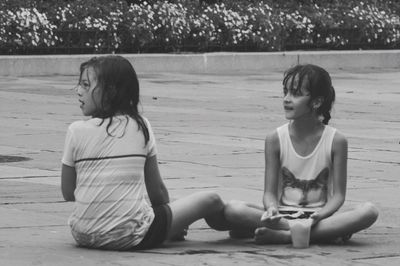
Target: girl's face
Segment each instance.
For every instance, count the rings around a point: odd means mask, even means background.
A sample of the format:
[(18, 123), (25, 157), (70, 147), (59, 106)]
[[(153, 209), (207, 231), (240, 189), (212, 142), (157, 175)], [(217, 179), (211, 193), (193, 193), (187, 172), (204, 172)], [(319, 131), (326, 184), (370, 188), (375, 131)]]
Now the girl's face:
[(80, 107), (84, 116), (92, 116), (96, 114), (101, 105), (101, 89), (97, 87), (97, 80), (95, 72), (92, 67), (87, 67), (82, 71), (80, 82), (76, 89), (79, 98), (79, 102), (81, 103)]
[(296, 75), (293, 82), (293, 87), (292, 82), (293, 77), (289, 78), (283, 89), (284, 94), (283, 103), (284, 110), (286, 119), (292, 120), (300, 118), (314, 114), (314, 113), (310, 107), (310, 94), (307, 89), (308, 83), (307, 79), (303, 79), (303, 83), (298, 90), (298, 76)]

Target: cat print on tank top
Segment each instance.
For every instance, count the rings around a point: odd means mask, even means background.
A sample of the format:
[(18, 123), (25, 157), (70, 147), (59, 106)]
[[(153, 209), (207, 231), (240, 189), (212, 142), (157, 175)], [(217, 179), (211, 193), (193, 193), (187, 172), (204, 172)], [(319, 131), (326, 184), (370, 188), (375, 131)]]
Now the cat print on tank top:
[(310, 207), (319, 207), (324, 205), (327, 201), (328, 182), (329, 172), (329, 168), (325, 168), (313, 179), (307, 180), (299, 179), (284, 166), (282, 169), (282, 178), (283, 176), (281, 203), (287, 206)]

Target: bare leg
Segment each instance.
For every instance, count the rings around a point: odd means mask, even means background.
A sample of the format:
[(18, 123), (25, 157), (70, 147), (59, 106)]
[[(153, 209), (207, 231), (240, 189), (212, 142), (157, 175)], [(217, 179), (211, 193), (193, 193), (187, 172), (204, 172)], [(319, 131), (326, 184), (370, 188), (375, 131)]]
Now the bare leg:
[(378, 216), (378, 211), (376, 207), (371, 203), (366, 203), (361, 206), (353, 210), (341, 213), (337, 213), (327, 218), (322, 220), (313, 227), (311, 233), (311, 242), (322, 242), (331, 240), (340, 237), (353, 234), (369, 227), (375, 222)]
[(261, 226), (260, 221), (261, 216), (264, 212), (264, 208), (261, 206), (241, 201), (232, 200), (226, 204), (224, 213), (227, 220), (231, 226), (230, 236), (233, 238), (249, 238), (254, 236), (255, 229)]
[(256, 229), (255, 234), (255, 242), (258, 244), (287, 244), (291, 243), (291, 234), (289, 230), (276, 230), (265, 227), (261, 227)]
[[(371, 226), (376, 220), (378, 216), (378, 212), (375, 206), (370, 203), (365, 203), (364, 205), (351, 211), (341, 213), (337, 213), (329, 217), (322, 220), (314, 226), (312, 228), (310, 238), (311, 242), (324, 242), (331, 241), (337, 238), (352, 234), (367, 228)], [(263, 244), (275, 244), (290, 243), (291, 240), (290, 235), (290, 231), (280, 230), (274, 230), (264, 227), (256, 230), (256, 234), (255, 237), (256, 243)]]
[(199, 219), (205, 218), (207, 222), (210, 226), (217, 227), (216, 229), (221, 229), (227, 226), (225, 221), (223, 215), (224, 204), (220, 197), (216, 194), (211, 192), (199, 192), (178, 200), (174, 201), (169, 204), (172, 214), (172, 218), (170, 230), (167, 239), (169, 239), (175, 236), (181, 232), (189, 225)]

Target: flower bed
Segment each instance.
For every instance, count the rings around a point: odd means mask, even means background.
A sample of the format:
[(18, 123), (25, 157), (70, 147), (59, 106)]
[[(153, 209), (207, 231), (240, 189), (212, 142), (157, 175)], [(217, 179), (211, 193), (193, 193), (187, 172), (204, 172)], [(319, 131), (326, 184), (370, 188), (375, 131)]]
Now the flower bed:
[(277, 0), (257, 1), (247, 0), (213, 1), (182, 0), (168, 1), (148, 1), (66, 0), (3, 0), (0, 4), (0, 54), (75, 53), (119, 53), (174, 52), (237, 51), (277, 51), (297, 49), (400, 49), (400, 5), (398, 1), (371, 0), (363, 1), (336, 1), (332, 0), (314, 1)]

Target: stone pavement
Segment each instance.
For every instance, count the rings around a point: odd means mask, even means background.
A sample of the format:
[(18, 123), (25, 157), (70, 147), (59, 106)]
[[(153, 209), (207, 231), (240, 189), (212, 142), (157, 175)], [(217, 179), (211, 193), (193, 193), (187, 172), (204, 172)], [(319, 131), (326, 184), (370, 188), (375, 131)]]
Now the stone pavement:
[[(372, 227), (353, 236), (350, 242), (344, 245), (312, 245), (307, 249), (295, 249), (288, 245), (257, 246), (250, 240), (230, 240), (226, 232), (216, 232), (207, 228), (203, 221), (196, 222), (190, 228), (186, 241), (170, 243), (159, 249), (137, 252), (122, 252), (100, 251), (77, 248), (66, 223), (73, 204), (63, 201), (60, 190), (60, 161), (66, 129), (71, 122), (82, 118), (77, 100), (72, 89), (78, 80), (75, 76), (0, 77), (0, 249), (0, 265), (239, 265), (400, 265), (400, 217), (398, 205), (400, 201), (400, 71), (396, 69), (378, 69), (374, 70), (346, 71), (334, 70), (331, 75), (338, 95), (331, 124), (341, 130), (349, 139), (348, 194), (344, 210), (365, 201), (373, 201), (380, 210), (380, 217)], [(281, 105), (281, 72), (271, 72), (263, 74), (214, 75), (174, 74), (140, 74), (143, 113), (152, 123), (157, 138), (161, 171), (173, 199), (201, 190), (215, 190), (226, 200), (237, 199), (261, 203), (264, 165), (263, 142), (266, 133), (285, 122)], [(28, 157), (25, 161), (9, 162), (14, 158), (8, 156)]]

